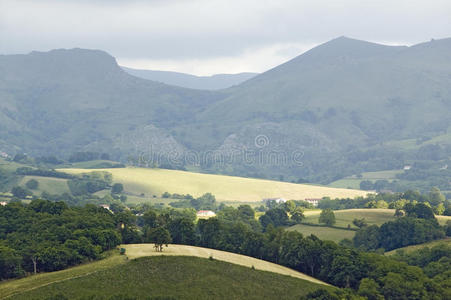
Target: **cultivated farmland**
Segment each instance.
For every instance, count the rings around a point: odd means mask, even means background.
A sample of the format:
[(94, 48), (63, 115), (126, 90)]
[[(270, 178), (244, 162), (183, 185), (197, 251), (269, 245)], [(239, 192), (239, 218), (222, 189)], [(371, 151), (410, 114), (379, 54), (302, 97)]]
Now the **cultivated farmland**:
[[(275, 181), (229, 176), (196, 173), (174, 170), (156, 169), (134, 168), (125, 168), (102, 169), (98, 170), (110, 172), (113, 176), (113, 181), (123, 183), (126, 191), (136, 194), (155, 195), (160, 195), (165, 192), (184, 194), (190, 194), (197, 197), (207, 192), (213, 193), (218, 201), (256, 202), (266, 198), (281, 197), (287, 199), (321, 198), (325, 196), (336, 198), (363, 196), (368, 192), (357, 190), (343, 189)], [(59, 169), (61, 171), (73, 174), (85, 173), (90, 171), (85, 169)]]

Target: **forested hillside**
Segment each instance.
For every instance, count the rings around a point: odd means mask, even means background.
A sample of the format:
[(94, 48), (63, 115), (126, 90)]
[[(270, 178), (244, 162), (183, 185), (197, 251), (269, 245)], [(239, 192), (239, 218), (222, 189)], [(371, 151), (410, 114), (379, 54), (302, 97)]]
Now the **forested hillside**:
[[(255, 77), (238, 86), (216, 92), (185, 89), (138, 78), (125, 73), (110, 55), (100, 51), (78, 49), (0, 56), (0, 150), (12, 155), (23, 152), (39, 155), (50, 153), (66, 157), (77, 151), (108, 152), (113, 159), (145, 166), (194, 167), (210, 172), (298, 181), (329, 183), (342, 177), (367, 171), (399, 169), (407, 164), (412, 165), (414, 180), (422, 177), (430, 181), (440, 176), (439, 171), (450, 165), (451, 139), (449, 133), (451, 98), (451, 39), (435, 40), (409, 47), (386, 46), (341, 37), (314, 48), (290, 61)], [(440, 187), (443, 191), (449, 188), (446, 180)]]

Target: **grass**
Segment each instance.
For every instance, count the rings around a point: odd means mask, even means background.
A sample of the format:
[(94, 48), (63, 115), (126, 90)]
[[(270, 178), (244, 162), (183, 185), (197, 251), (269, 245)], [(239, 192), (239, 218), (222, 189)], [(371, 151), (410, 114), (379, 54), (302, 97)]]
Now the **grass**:
[[(157, 195), (159, 196), (165, 192), (184, 194), (190, 194), (196, 197), (200, 196), (206, 192), (210, 192), (215, 195), (218, 201), (258, 202), (265, 198), (282, 197), (286, 199), (294, 199), (298, 200), (308, 198), (320, 198), (326, 196), (334, 198), (353, 197), (367, 194), (367, 192), (358, 190), (339, 189), (321, 186), (308, 185), (257, 179), (218, 175), (196, 173), (174, 170), (156, 169), (134, 168), (128, 168), (101, 169), (110, 173), (113, 175), (113, 181), (123, 183), (126, 191), (134, 194)], [(87, 169), (61, 169), (61, 171), (73, 174), (84, 173)]]
[(351, 239), (355, 236), (355, 231), (351, 230), (333, 228), (331, 227), (315, 226), (311, 226), (303, 224), (297, 224), (286, 229), (289, 230), (295, 230), (301, 233), (305, 236), (308, 236), (312, 234), (316, 236), (322, 240), (328, 240), (333, 241), (337, 243), (344, 239)]
[(451, 246), (451, 238), (445, 238), (447, 239), (437, 240), (421, 244), (408, 246), (406, 247), (396, 249), (391, 251), (385, 252), (386, 253), (384, 254), (389, 256), (394, 254), (398, 251), (403, 251), (407, 253), (423, 248), (428, 247), (430, 248), (438, 245), (445, 244)]
[(160, 297), (166, 297), (170, 299), (276, 299), (281, 297), (285, 299), (296, 299), (323, 286), (317, 284), (291, 277), (257, 270), (220, 261), (194, 257), (172, 256), (155, 256), (138, 258), (124, 265), (120, 265), (85, 276), (44, 286), (32, 291), (15, 296), (11, 299), (44, 299), (49, 297), (63, 294), (70, 299), (89, 299), (93, 297), (97, 299), (108, 299), (114, 296), (136, 297), (138, 299), (156, 299)]
[[(340, 210), (334, 211), (336, 222), (334, 226), (343, 227), (347, 227), (349, 223), (351, 229), (355, 229), (358, 228), (351, 223), (356, 218), (364, 218), (368, 225), (376, 225), (380, 226), (384, 223), (395, 220), (394, 214), (395, 210), (393, 209), (349, 209), (347, 210)], [(324, 240), (330, 240), (338, 242), (345, 238), (352, 239), (356, 231), (322, 226), (311, 226), (304, 224), (299, 224), (288, 228), (288, 230), (295, 230), (300, 232), (305, 235), (313, 234)], [(305, 218), (303, 221), (304, 223), (319, 224), (318, 220), (321, 210), (312, 210), (304, 212)], [(446, 224), (447, 221), (451, 220), (451, 216), (436, 216), (438, 222), (442, 225)]]
[(72, 163), (66, 167), (73, 168), (93, 169), (98, 169), (107, 167), (108, 168), (114, 165), (119, 165), (119, 163), (117, 162), (106, 160), (95, 160), (91, 161), (81, 162)]
[(31, 179), (37, 180), (39, 184), (37, 189), (31, 191), (35, 194), (40, 195), (44, 191), (45, 191), (51, 194), (62, 194), (66, 192), (68, 193), (70, 192), (69, 188), (67, 184), (67, 179), (55, 178), (50, 177), (32, 176), (24, 176), (19, 184), (24, 187), (27, 181)]
[(345, 188), (360, 189), (360, 182), (365, 180), (369, 180), (373, 182), (380, 180), (386, 180), (391, 181), (396, 179), (396, 175), (405, 172), (402, 170), (384, 170), (386, 171), (369, 172), (365, 172), (360, 175), (362, 175), (361, 179), (354, 175), (346, 177), (342, 179), (332, 182), (328, 186), (336, 188)]
[(16, 294), (31, 290), (58, 282), (71, 279), (82, 276), (85, 276), (92, 273), (113, 267), (126, 262), (125, 257), (119, 255), (115, 253), (108, 253), (109, 255), (105, 259), (85, 264), (59, 271), (47, 273), (43, 273), (16, 280), (12, 280), (0, 283), (0, 299)]
[[(390, 221), (395, 220), (394, 214), (396, 210), (388, 209), (349, 209), (345, 210), (340, 210), (334, 211), (336, 222), (335, 226), (344, 227), (351, 225), (351, 228), (358, 228), (351, 223), (356, 218), (360, 219), (364, 218), (368, 225), (381, 225), (386, 222)], [(321, 211), (317, 210), (305, 215), (304, 222), (310, 223), (319, 224), (318, 220)]]
[(126, 256), (120, 256), (117, 251), (112, 251), (105, 259), (60, 271), (40, 274), (16, 280), (12, 280), (0, 283), (0, 298), (23, 299), (42, 299), (59, 294), (63, 294), (70, 299), (84, 298), (96, 295), (101, 295), (107, 298), (114, 295), (123, 294), (140, 298), (150, 296), (170, 296), (183, 299), (207, 299), (212, 298), (223, 299), (238, 298), (255, 299), (274, 298), (278, 295), (283, 295), (283, 299), (297, 299), (302, 295), (320, 287), (333, 288), (323, 282), (299, 272), (268, 262), (237, 254), (216, 250), (198, 247), (179, 245), (169, 245), (162, 253), (154, 251), (153, 244), (121, 245), (126, 249)]
[(169, 247), (164, 249), (164, 253), (156, 252), (155, 251), (152, 244), (135, 244), (131, 245), (125, 245), (127, 256), (132, 259), (147, 256), (163, 255), (176, 256), (194, 256), (204, 258), (209, 258), (211, 255), (214, 259), (243, 266), (250, 267), (254, 266), (255, 269), (259, 270), (272, 272), (284, 275), (287, 275), (316, 283), (325, 284), (325, 283), (307, 275), (282, 266), (277, 264), (247, 256), (223, 251), (206, 248), (183, 245), (169, 245)]

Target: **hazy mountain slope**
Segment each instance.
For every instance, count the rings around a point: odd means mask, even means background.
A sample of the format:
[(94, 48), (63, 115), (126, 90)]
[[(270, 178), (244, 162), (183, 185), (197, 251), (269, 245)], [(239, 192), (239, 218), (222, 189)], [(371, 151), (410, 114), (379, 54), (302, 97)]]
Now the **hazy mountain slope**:
[(74, 49), (70, 50), (56, 50), (44, 53), (34, 52), (28, 55), (12, 55), (0, 56), (0, 104), (2, 108), (0, 116), (0, 137), (13, 145), (21, 147), (27, 152), (38, 153), (73, 151), (78, 148), (107, 148), (123, 152), (139, 145), (147, 148), (158, 145), (168, 144), (169, 149), (183, 149), (163, 128), (188, 120), (218, 97), (209, 92), (198, 91), (170, 86), (134, 77), (124, 72), (116, 63), (113, 57), (101, 51)]
[(296, 128), (299, 135), (305, 134), (300, 128), (309, 128), (311, 138), (324, 146), (327, 150), (344, 148), (350, 145), (366, 146), (390, 139), (400, 139), (419, 136), (423, 134), (432, 135), (446, 130), (451, 122), (450, 110), (451, 106), (451, 45), (450, 40), (441, 40), (410, 47), (396, 47), (384, 46), (341, 37), (324, 44), (286, 63), (260, 75), (234, 88), (230, 96), (214, 104), (201, 114), (198, 118), (207, 123), (230, 124), (236, 125), (228, 132), (243, 130), (243, 126), (253, 127), (270, 122), (277, 125), (281, 134), (286, 134)]
[(196, 76), (194, 75), (176, 72), (135, 69), (126, 67), (122, 67), (126, 72), (137, 77), (172, 85), (188, 88), (206, 90), (217, 90), (231, 87), (239, 84), (257, 75), (257, 73), (220, 74), (209, 76)]
[[(451, 39), (436, 40), (409, 47), (387, 46), (341, 37), (321, 45), (275, 68), (233, 87), (218, 91), (202, 91), (177, 87), (138, 78), (123, 71), (111, 56), (103, 52), (78, 49), (68, 50), (56, 50), (45, 53), (34, 52), (28, 55), (0, 55), (0, 150), (12, 152), (23, 151), (35, 154), (65, 154), (79, 150), (107, 151), (116, 159), (126, 160), (130, 156), (174, 155), (176, 160), (170, 163), (190, 165), (211, 172), (250, 176), (296, 180), (303, 178), (326, 183), (358, 172), (400, 168), (419, 159), (445, 159), (451, 155), (451, 149), (421, 143), (434, 137), (442, 144), (451, 144), (448, 132), (451, 120)], [(401, 147), (406, 139), (418, 141), (414, 151)]]

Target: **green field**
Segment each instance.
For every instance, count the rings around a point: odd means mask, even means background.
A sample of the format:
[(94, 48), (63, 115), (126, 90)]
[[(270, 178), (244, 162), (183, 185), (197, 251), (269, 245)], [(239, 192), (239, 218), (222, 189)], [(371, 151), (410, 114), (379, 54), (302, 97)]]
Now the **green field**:
[[(127, 168), (101, 169), (104, 171), (110, 172), (113, 176), (113, 181), (123, 183), (126, 191), (135, 194), (155, 195), (159, 196), (164, 192), (184, 194), (190, 194), (197, 198), (208, 191), (214, 194), (219, 201), (256, 202), (266, 198), (281, 197), (287, 199), (294, 199), (299, 200), (307, 198), (321, 198), (325, 196), (336, 197), (353, 197), (368, 194), (364, 191), (344, 189), (338, 189), (327, 187), (266, 180), (219, 175), (205, 174), (174, 170), (158, 169), (132, 168)], [(61, 171), (73, 174), (86, 173), (87, 169), (59, 169)]]
[[(359, 219), (364, 218), (368, 225), (381, 225), (386, 222), (394, 220), (395, 218), (394, 216), (395, 210), (389, 209), (349, 209), (345, 210), (340, 210), (334, 211), (336, 222), (335, 226), (343, 227), (347, 227), (349, 225), (353, 228), (358, 228), (352, 224), (352, 221), (357, 218)], [(316, 211), (312, 211), (305, 215), (304, 222), (310, 223), (319, 224), (318, 219), (319, 219), (320, 211), (318, 210)]]
[(442, 240), (437, 240), (421, 244), (409, 246), (397, 249), (391, 251), (385, 252), (385, 255), (392, 255), (396, 253), (398, 251), (403, 251), (407, 253), (423, 248), (428, 247), (430, 248), (438, 245), (445, 244), (451, 246), (451, 238), (447, 238)]
[[(342, 227), (346, 227), (350, 224), (350, 228), (356, 229), (358, 228), (351, 223), (356, 218), (360, 219), (364, 218), (368, 225), (377, 225), (379, 226), (389, 221), (395, 220), (394, 214), (396, 210), (392, 209), (350, 209), (346, 210), (340, 210), (334, 211), (336, 222), (335, 226)], [(295, 230), (300, 232), (304, 235), (308, 235), (313, 234), (324, 240), (330, 240), (338, 242), (345, 238), (352, 239), (356, 231), (322, 226), (311, 226), (304, 224), (299, 224), (288, 228), (288, 230)], [(321, 210), (311, 210), (304, 213), (305, 216), (304, 223), (319, 224), (318, 220)], [(436, 216), (438, 222), (442, 225), (446, 224), (447, 221), (451, 220), (451, 216)]]
[[(70, 299), (77, 299), (100, 295), (107, 299), (112, 296), (123, 295), (141, 298), (151, 296), (170, 296), (179, 299), (243, 299), (273, 299), (283, 296), (283, 299), (297, 299), (302, 295), (321, 287), (325, 287), (324, 283), (306, 275), (284, 267), (257, 259), (227, 252), (203, 248), (178, 245), (171, 245), (162, 253), (154, 251), (152, 244), (141, 244), (137, 245), (125, 245), (127, 258), (116, 253), (103, 260), (61, 271), (36, 275), (22, 279), (8, 281), (0, 284), (0, 298), (9, 297), (13, 299), (44, 299), (48, 297), (63, 294)], [(212, 255), (213, 260), (208, 259)]]
[(328, 184), (328, 186), (336, 188), (345, 188), (360, 189), (360, 182), (365, 180), (369, 180), (373, 182), (380, 180), (386, 180), (391, 181), (396, 179), (396, 175), (405, 172), (402, 170), (388, 170), (384, 171), (370, 172), (365, 172), (360, 175), (362, 175), (361, 179), (354, 175), (346, 177)]
[(70, 192), (69, 188), (67, 184), (67, 179), (55, 178), (50, 177), (32, 176), (24, 176), (20, 182), (21, 186), (25, 187), (26, 182), (32, 179), (36, 179), (39, 183), (37, 190), (32, 190), (33, 194), (40, 195), (44, 191), (45, 191), (51, 194), (61, 194)]
[(293, 230), (297, 231), (301, 233), (305, 236), (308, 236), (312, 234), (316, 236), (322, 240), (328, 240), (333, 241), (337, 243), (344, 239), (351, 239), (355, 236), (355, 231), (351, 230), (332, 228), (333, 227), (317, 226), (312, 226), (301, 224), (297, 224), (286, 229), (289, 230)]

